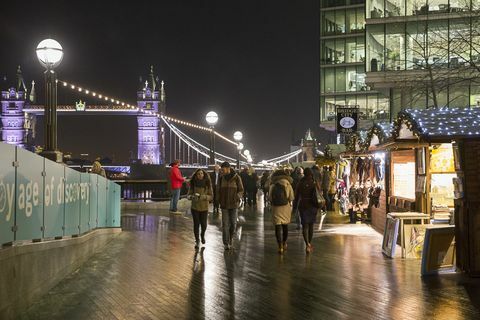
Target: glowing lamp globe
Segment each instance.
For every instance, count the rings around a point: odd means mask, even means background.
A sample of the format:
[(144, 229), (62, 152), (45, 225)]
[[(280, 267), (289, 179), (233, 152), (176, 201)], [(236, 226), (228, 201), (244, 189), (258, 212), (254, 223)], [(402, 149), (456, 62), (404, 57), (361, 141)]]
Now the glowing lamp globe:
[(211, 126), (214, 126), (218, 121), (218, 116), (216, 112), (212, 111), (211, 111), (207, 113), (206, 118), (205, 118), (207, 123)]
[(238, 131), (237, 131), (235, 132), (234, 132), (233, 136), (234, 140), (238, 142), (242, 140), (243, 136), (242, 132)]
[(38, 44), (36, 51), (37, 57), (39, 61), (44, 67), (48, 69), (52, 69), (59, 65), (62, 60), (63, 56), (63, 50), (60, 44), (56, 40), (52, 39), (45, 39)]
[(243, 142), (242, 144), (241, 142), (237, 144), (237, 150), (241, 151), (241, 149), (242, 151), (244, 147)]
[(248, 149), (244, 151), (244, 155), (247, 157), (251, 156), (250, 155), (250, 151)]

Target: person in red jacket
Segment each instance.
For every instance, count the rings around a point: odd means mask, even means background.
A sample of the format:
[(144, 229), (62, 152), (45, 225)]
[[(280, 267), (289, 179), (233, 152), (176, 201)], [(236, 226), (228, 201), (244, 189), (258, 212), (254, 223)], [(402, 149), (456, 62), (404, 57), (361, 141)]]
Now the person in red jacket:
[(170, 212), (177, 214), (181, 214), (182, 213), (178, 211), (177, 204), (180, 197), (180, 193), (184, 179), (182, 176), (179, 168), (180, 160), (176, 159), (178, 160), (174, 160), (170, 165), (171, 167), (170, 174), (170, 178), (172, 195), (170, 205)]

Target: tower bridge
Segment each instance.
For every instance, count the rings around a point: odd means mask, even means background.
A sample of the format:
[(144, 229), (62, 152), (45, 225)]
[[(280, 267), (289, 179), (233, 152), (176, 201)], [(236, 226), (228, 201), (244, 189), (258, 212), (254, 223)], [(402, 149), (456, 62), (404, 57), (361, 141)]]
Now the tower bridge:
[[(154, 73), (153, 66), (144, 82), (140, 76), (136, 98), (136, 104), (130, 104), (66, 82), (58, 80), (57, 84), (59, 88), (69, 89), (108, 104), (86, 104), (81, 101), (75, 105), (57, 105), (57, 114), (61, 116), (76, 115), (120, 115), (135, 116), (137, 120), (137, 158), (144, 164), (165, 164), (170, 162), (174, 159), (181, 159), (186, 166), (193, 167), (204, 167), (208, 165), (210, 156), (209, 148), (187, 134), (184, 128), (197, 129), (195, 136), (209, 139), (205, 134), (219, 138), (217, 140), (228, 144), (228, 149), (232, 149), (234, 155), (230, 156), (215, 152), (214, 161), (218, 163), (225, 161), (236, 163), (253, 165), (259, 167), (268, 167), (286, 162), (299, 157), (301, 149), (256, 164), (247, 161), (248, 157), (237, 152), (238, 143), (230, 140), (218, 132), (206, 127), (170, 117), (166, 113), (166, 93), (164, 84)], [(22, 75), (21, 67), (17, 67), (16, 86), (6, 89), (2, 88), (1, 97), (1, 113), (2, 129), (1, 140), (7, 143), (16, 145), (23, 148), (31, 147), (34, 140), (36, 123), (36, 117), (44, 114), (44, 106), (36, 103), (35, 83), (33, 80), (29, 90)]]

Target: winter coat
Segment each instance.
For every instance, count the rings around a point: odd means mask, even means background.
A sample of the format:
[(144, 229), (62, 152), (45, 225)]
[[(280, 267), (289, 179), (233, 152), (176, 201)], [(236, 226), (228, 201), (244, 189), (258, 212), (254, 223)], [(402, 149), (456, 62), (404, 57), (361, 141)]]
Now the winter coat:
[(294, 199), (294, 192), (291, 184), (294, 180), (290, 177), (285, 175), (281, 175), (277, 176), (273, 176), (271, 182), (269, 193), (269, 200), (271, 204), (272, 202), (272, 191), (276, 183), (278, 183), (285, 187), (287, 195), (288, 203), (285, 205), (280, 206), (276, 206), (272, 204), (272, 219), (274, 225), (285, 224), (290, 223), (291, 219), (292, 207), (291, 203)]
[(315, 183), (312, 177), (304, 177), (299, 183), (295, 193), (294, 208), (298, 208), (302, 212), (318, 206), (314, 191), (315, 189)]
[[(250, 192), (254, 192), (258, 189), (257, 188), (258, 177), (256, 173), (251, 173), (253, 174), (248, 174), (246, 177), (246, 185), (244, 185), (245, 189)], [(242, 182), (243, 184), (243, 181)]]
[(242, 181), (238, 174), (233, 172), (222, 176), (220, 181), (219, 192), (219, 201), (221, 209), (238, 209), (239, 203), (244, 191)]
[[(213, 191), (211, 186), (206, 187), (208, 186), (200, 187), (196, 186), (192, 187), (192, 185), (189, 189), (187, 196), (191, 197), (191, 201), (192, 199), (191, 209), (197, 211), (201, 212), (205, 212), (208, 211), (208, 207), (209, 203), (213, 198)], [(201, 196), (195, 196), (195, 194), (199, 194)]]
[(181, 174), (177, 164), (174, 164), (171, 169), (170, 174), (171, 188), (174, 189), (179, 189), (181, 188), (184, 181), (184, 179)]

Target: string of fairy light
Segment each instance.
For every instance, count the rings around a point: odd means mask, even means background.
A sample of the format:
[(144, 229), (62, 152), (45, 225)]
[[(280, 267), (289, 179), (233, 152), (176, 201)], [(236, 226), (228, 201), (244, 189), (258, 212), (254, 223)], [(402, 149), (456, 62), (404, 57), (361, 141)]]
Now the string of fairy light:
[(211, 128), (206, 127), (191, 123), (190, 122), (163, 115), (155, 111), (149, 110), (145, 110), (138, 108), (135, 104), (131, 104), (124, 101), (120, 99), (114, 98), (103, 93), (93, 90), (88, 89), (78, 85), (62, 80), (57, 80), (57, 83), (59, 83), (65, 88), (71, 89), (73, 91), (84, 94), (103, 101), (110, 103), (114, 103), (127, 109), (136, 110), (142, 113), (148, 114), (162, 119), (193, 128), (209, 132), (214, 132), (214, 134), (230, 144), (237, 146), (239, 144), (231, 140)]

